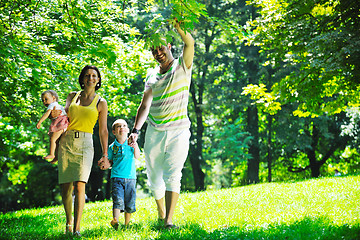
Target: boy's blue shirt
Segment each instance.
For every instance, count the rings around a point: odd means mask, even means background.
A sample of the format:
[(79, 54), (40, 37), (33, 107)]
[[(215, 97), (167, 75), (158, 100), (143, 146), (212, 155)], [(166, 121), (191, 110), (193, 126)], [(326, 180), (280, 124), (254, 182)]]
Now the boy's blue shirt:
[(119, 178), (136, 179), (136, 171), (134, 153), (134, 148), (130, 147), (128, 144), (127, 140), (122, 144), (120, 144), (115, 138), (115, 141), (111, 144), (110, 145), (108, 151), (108, 159), (113, 161), (113, 163), (111, 171), (111, 178)]

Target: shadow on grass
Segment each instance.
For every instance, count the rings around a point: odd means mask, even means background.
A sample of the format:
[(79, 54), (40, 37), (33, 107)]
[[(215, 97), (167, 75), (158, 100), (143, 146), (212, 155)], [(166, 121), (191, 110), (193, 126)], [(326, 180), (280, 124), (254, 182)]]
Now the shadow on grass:
[[(205, 229), (202, 225), (192, 223), (182, 226), (178, 229), (174, 230), (167, 230), (162, 227), (160, 223), (154, 221), (143, 224), (135, 223), (127, 228), (121, 227), (117, 233), (108, 226), (103, 228), (87, 229), (82, 232), (82, 239), (92, 238), (93, 239), (152, 239), (177, 239), (208, 240), (226, 239), (230, 240), (235, 239), (265, 239), (284, 240), (282, 239), (301, 240), (317, 239), (336, 240), (340, 239), (351, 240), (355, 240), (360, 239), (360, 225), (351, 226), (349, 225), (336, 226), (329, 224), (329, 220), (325, 218), (307, 218), (290, 224), (273, 224), (257, 228), (245, 225), (241, 226), (233, 226), (216, 229), (212, 231)], [(59, 231), (58, 220), (52, 220), (56, 215), (44, 213), (38, 216), (33, 216), (25, 215), (18, 218), (2, 216), (0, 219), (1, 226), (0, 231), (0, 239), (79, 239), (72, 236), (64, 234), (63, 230)], [(139, 234), (147, 237), (139, 238)]]
[(281, 240), (285, 239), (298, 240), (325, 239), (328, 240), (337, 240), (341, 239), (356, 240), (360, 239), (360, 225), (352, 226), (347, 225), (339, 226), (335, 226), (326, 224), (323, 222), (329, 222), (322, 218), (306, 218), (302, 220), (291, 224), (269, 225), (265, 227), (255, 229), (251, 226), (246, 226), (238, 227), (236, 226), (226, 227), (212, 231), (206, 231), (204, 228), (197, 224), (190, 224), (178, 230), (163, 231), (159, 237), (152, 239), (175, 239), (210, 240), (225, 239), (230, 240), (241, 239), (248, 240), (252, 239)]

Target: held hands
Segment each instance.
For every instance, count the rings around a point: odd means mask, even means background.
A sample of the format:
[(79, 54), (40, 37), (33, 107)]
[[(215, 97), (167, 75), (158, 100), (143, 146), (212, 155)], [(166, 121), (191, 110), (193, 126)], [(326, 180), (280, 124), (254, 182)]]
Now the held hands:
[(131, 133), (131, 134), (128, 139), (128, 145), (131, 147), (135, 148), (137, 144), (138, 134), (134, 133)]
[(98, 161), (98, 165), (101, 170), (106, 170), (110, 168), (111, 166), (110, 162), (107, 157), (108, 156), (104, 156)]

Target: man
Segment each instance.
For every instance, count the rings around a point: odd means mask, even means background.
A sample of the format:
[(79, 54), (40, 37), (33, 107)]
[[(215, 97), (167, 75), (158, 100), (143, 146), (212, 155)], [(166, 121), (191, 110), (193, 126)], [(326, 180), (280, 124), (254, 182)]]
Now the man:
[(148, 126), (146, 132), (144, 148), (149, 186), (152, 191), (156, 201), (159, 219), (164, 221), (165, 228), (170, 229), (177, 228), (172, 221), (174, 211), (179, 197), (181, 182), (182, 170), (188, 153), (190, 133), (190, 123), (187, 113), (187, 109), (192, 66), (194, 54), (194, 40), (189, 32), (185, 33), (180, 27), (179, 22), (175, 20), (174, 25), (184, 44), (182, 55), (175, 60), (171, 52), (171, 43), (151, 49), (154, 58), (160, 64), (146, 77), (145, 89), (141, 103), (138, 109), (132, 133), (130, 136), (130, 142), (136, 142), (140, 130), (146, 120), (148, 121)]

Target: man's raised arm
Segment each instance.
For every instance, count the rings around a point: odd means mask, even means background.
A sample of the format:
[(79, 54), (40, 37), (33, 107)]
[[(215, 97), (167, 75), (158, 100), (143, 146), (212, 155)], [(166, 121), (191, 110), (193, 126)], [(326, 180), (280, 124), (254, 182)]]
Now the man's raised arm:
[(177, 31), (181, 37), (183, 42), (184, 42), (183, 55), (184, 60), (185, 64), (188, 69), (190, 68), (193, 62), (194, 52), (194, 46), (195, 42), (190, 32), (186, 32), (186, 33), (182, 30), (179, 23), (177, 19), (175, 19), (174, 22), (174, 26)]

